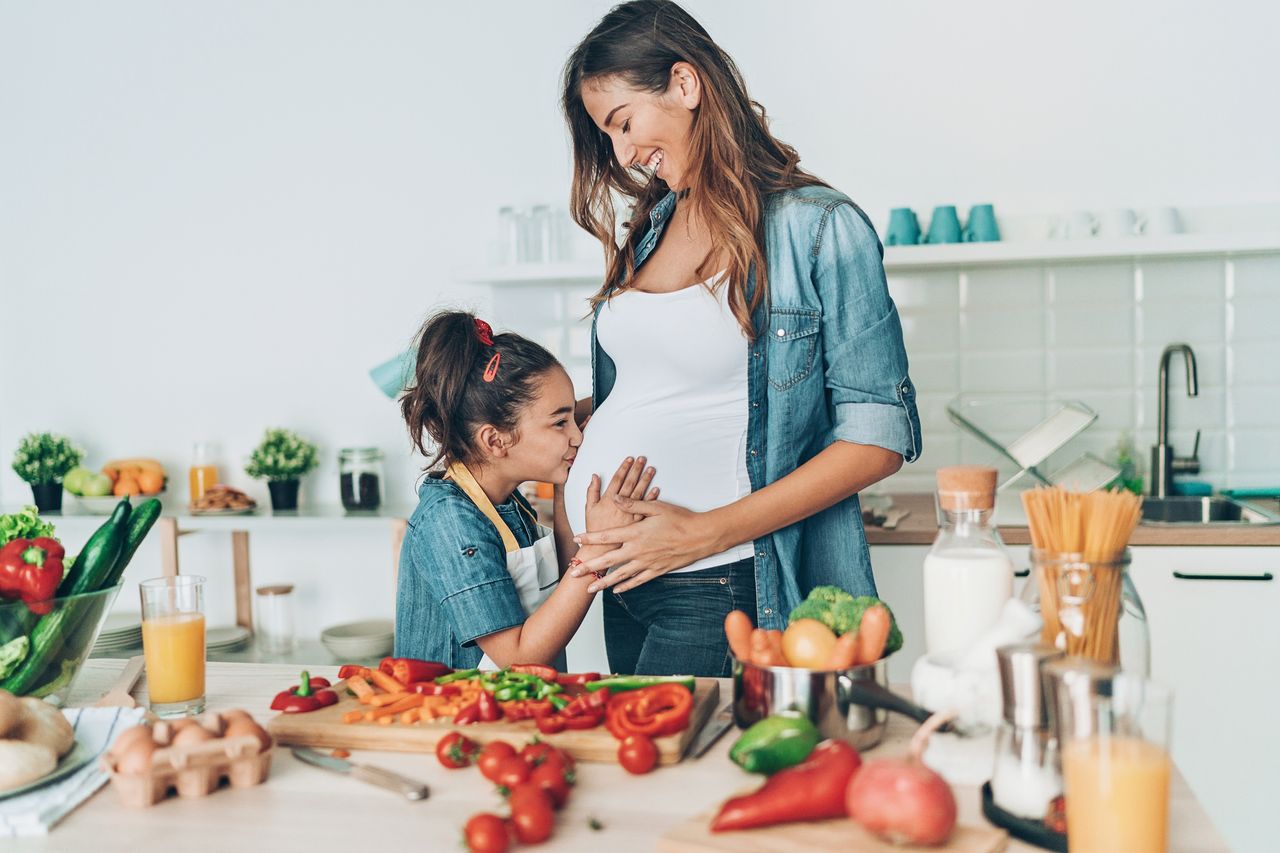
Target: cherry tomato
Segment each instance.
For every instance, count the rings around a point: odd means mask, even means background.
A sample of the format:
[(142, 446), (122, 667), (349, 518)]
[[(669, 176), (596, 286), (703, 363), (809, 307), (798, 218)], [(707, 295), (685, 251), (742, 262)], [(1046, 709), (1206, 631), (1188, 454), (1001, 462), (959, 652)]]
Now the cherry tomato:
[(538, 787), (550, 795), (556, 809), (562, 808), (570, 795), (569, 771), (557, 760), (548, 760), (535, 768), (531, 774), (529, 782)]
[(536, 767), (544, 762), (548, 756), (558, 752), (551, 744), (540, 741), (532, 741), (521, 748), (520, 755), (533, 766)]
[(657, 763), (658, 754), (657, 749), (650, 739), (641, 735), (629, 735), (621, 742), (618, 752), (618, 760), (620, 765), (630, 773), (638, 775), (650, 772)]
[(547, 840), (551, 836), (554, 825), (554, 814), (550, 796), (534, 785), (518, 785), (513, 791), (510, 801), (511, 811), (511, 820), (514, 827), (517, 840), (523, 844), (536, 844)]
[(497, 766), (504, 760), (517, 754), (515, 749), (508, 743), (501, 741), (492, 741), (485, 745), (476, 760), (478, 768), (484, 777), (490, 781), (497, 782)]
[(473, 853), (505, 853), (509, 845), (509, 836), (506, 824), (499, 816), (489, 813), (480, 813), (471, 817), (464, 826), (465, 845)]
[(496, 777), (493, 781), (499, 785), (510, 789), (529, 780), (531, 769), (528, 763), (517, 755), (506, 758), (499, 762), (495, 771)]
[(437, 758), (444, 767), (452, 769), (462, 768), (470, 765), (479, 747), (476, 743), (457, 732), (450, 732), (439, 741), (436, 748)]

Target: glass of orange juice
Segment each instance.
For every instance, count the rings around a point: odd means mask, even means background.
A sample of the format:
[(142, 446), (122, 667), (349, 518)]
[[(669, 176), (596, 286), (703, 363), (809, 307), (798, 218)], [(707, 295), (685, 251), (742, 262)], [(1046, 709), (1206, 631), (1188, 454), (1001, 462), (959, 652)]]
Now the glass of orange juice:
[(219, 478), (217, 462), (218, 450), (217, 445), (211, 442), (199, 442), (194, 445), (191, 465), (189, 469), (189, 478), (190, 500), (194, 504), (210, 487), (219, 484)]
[(143, 646), (151, 711), (160, 717), (181, 717), (202, 713), (205, 705), (205, 618), (203, 613), (205, 578), (196, 576), (168, 576), (140, 582)]
[(1124, 850), (1128, 853), (1163, 853), (1167, 848), (1168, 812), (1172, 763), (1169, 752), (1172, 705), (1171, 690), (1145, 679), (1120, 673), (1110, 683), (1110, 696), (1101, 691), (1086, 702), (1072, 701), (1060, 693), (1058, 707), (1066, 804), (1068, 848), (1072, 853)]

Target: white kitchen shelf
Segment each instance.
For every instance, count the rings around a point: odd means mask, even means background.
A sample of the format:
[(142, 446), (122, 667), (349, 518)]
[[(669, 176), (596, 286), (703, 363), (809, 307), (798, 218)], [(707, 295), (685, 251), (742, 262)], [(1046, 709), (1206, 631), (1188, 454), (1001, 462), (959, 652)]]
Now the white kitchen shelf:
[[(883, 264), (888, 273), (944, 268), (964, 268), (1128, 259), (1132, 260), (1269, 253), (1280, 253), (1280, 232), (1267, 231), (1253, 233), (1189, 234), (1070, 240), (1047, 240), (887, 247)], [(603, 277), (603, 266), (596, 261), (570, 263), (509, 265), (464, 270), (458, 277), (464, 283), (488, 285), (598, 285)]]
[[(192, 515), (184, 508), (176, 510), (165, 505), (161, 516), (175, 518), (181, 531), (248, 531), (284, 530), (311, 531), (323, 529), (346, 531), (361, 529), (385, 531), (389, 522), (398, 519), (408, 519), (414, 511), (414, 506), (382, 507), (377, 513), (348, 513), (339, 506), (308, 507), (295, 512), (273, 513), (269, 507), (260, 507), (255, 513), (246, 515)], [(46, 513), (41, 516), (53, 524), (59, 532), (90, 532), (107, 520), (107, 516), (86, 513), (69, 504), (70, 498), (65, 498), (62, 513)], [(3, 512), (14, 512), (21, 507), (7, 507)]]

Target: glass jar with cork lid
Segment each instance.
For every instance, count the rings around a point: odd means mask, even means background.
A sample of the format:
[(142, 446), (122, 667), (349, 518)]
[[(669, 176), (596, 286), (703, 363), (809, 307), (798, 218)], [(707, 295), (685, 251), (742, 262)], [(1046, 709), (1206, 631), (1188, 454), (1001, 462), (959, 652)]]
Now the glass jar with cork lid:
[(382, 498), (382, 451), (376, 448), (344, 448), (339, 451), (339, 466), (341, 502), (347, 512), (374, 512), (380, 507)]
[(1004, 605), (1013, 595), (1013, 566), (993, 523), (997, 472), (995, 467), (960, 465), (939, 469), (936, 476), (940, 529), (923, 566), (925, 639), (928, 653), (947, 660), (963, 655), (977, 639), (998, 622)]

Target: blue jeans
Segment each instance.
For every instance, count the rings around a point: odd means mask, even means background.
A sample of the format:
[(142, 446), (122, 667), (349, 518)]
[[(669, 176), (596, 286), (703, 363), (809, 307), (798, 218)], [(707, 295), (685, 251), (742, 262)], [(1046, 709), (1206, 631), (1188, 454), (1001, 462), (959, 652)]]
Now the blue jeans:
[(609, 664), (613, 672), (658, 675), (689, 674), (707, 677), (728, 677), (731, 673), (731, 660), (724, 630), (724, 619), (730, 611), (737, 609), (753, 615), (756, 607), (754, 558), (696, 571), (664, 575), (625, 593), (606, 592), (604, 596), (604, 627)]

